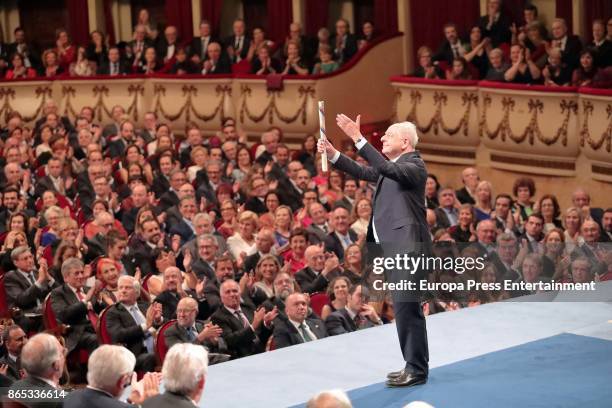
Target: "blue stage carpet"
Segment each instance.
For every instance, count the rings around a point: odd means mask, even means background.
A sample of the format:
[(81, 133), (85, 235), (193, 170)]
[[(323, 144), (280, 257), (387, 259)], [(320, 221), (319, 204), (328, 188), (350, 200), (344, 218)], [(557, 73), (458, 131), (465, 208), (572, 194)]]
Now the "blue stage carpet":
[[(355, 407), (402, 407), (409, 402), (417, 400), (425, 401), (437, 408), (454, 407), (547, 407), (612, 407), (612, 341), (565, 333), (436, 368), (431, 370), (428, 383), (414, 388), (387, 388), (383, 382), (349, 391), (349, 395)], [(448, 346), (453, 348), (453, 338), (448, 338)]]

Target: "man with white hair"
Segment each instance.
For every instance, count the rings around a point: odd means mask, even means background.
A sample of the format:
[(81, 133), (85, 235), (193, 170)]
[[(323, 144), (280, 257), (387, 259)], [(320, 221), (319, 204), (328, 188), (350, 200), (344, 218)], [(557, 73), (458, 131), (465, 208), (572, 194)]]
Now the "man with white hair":
[[(23, 395), (25, 399), (15, 399), (27, 406), (33, 408), (43, 407), (56, 408), (62, 407), (63, 398), (67, 395), (59, 386), (59, 382), (64, 370), (65, 360), (65, 349), (54, 336), (44, 333), (40, 333), (30, 338), (23, 348), (21, 354), (21, 367), (26, 371), (27, 376), (11, 385), (10, 390), (15, 392), (15, 395)], [(42, 400), (38, 400), (27, 399), (28, 393), (37, 390), (51, 394), (51, 398)], [(50, 393), (52, 391), (57, 391), (57, 393)]]
[(196, 408), (202, 396), (204, 389), (208, 367), (208, 353), (202, 346), (188, 343), (182, 343), (172, 346), (166, 355), (162, 369), (162, 374), (166, 391), (147, 400), (143, 403), (143, 408), (164, 408), (168, 407), (181, 408)]
[[(372, 214), (366, 239), (370, 243), (396, 245), (403, 244), (402, 252), (416, 256), (428, 256), (431, 252), (431, 239), (426, 219), (425, 198), (425, 188), (427, 172), (424, 162), (415, 148), (418, 141), (416, 126), (408, 121), (391, 125), (382, 137), (382, 154), (371, 145), (362, 135), (360, 129), (360, 114), (355, 121), (343, 114), (339, 114), (336, 119), (338, 125), (354, 142), (359, 154), (369, 162), (369, 167), (363, 166), (336, 150), (328, 140), (319, 139), (318, 148), (320, 153), (326, 152), (333, 166), (358, 179), (378, 183), (372, 205)], [(416, 292), (410, 298), (400, 297), (400, 292), (393, 292), (394, 308), (399, 341), (405, 362), (405, 368), (399, 371), (389, 373), (387, 385), (392, 387), (424, 384), (427, 380), (429, 359), (425, 319)], [(413, 271), (412, 279), (423, 279), (423, 270)], [(392, 277), (399, 279), (406, 278), (406, 275)]]
[(113, 345), (102, 345), (92, 353), (88, 361), (87, 387), (73, 392), (68, 397), (64, 403), (64, 408), (79, 408), (87, 406), (89, 408), (125, 408), (133, 406), (118, 400), (131, 381), (132, 388), (128, 401), (134, 404), (141, 404), (146, 399), (158, 394), (160, 377), (157, 373), (147, 373), (141, 381), (136, 384), (133, 373), (136, 361), (132, 353), (123, 346)]
[(333, 389), (335, 390), (323, 391), (318, 393), (309, 400), (307, 404), (306, 408), (351, 408), (352, 406), (351, 402), (345, 392), (339, 389)]

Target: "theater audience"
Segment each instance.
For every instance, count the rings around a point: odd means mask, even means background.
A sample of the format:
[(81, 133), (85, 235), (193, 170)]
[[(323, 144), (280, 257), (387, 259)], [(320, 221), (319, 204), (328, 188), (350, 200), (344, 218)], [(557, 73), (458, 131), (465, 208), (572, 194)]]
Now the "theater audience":
[(24, 62), (24, 58), (20, 53), (16, 53), (11, 57), (12, 68), (7, 70), (5, 74), (5, 79), (16, 79), (33, 78), (37, 76), (36, 72), (33, 68), (25, 66)]
[(508, 82), (523, 84), (529, 84), (533, 83), (540, 78), (541, 74), (540, 70), (531, 59), (531, 55), (530, 51), (519, 44), (516, 44), (511, 46), (510, 54), (511, 66), (504, 74), (504, 79)]

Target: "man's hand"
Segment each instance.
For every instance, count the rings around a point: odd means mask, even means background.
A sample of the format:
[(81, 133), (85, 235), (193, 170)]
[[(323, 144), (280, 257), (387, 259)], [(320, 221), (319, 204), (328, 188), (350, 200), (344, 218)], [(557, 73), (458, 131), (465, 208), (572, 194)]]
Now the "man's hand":
[(317, 148), (319, 153), (322, 154), (326, 151), (328, 158), (332, 158), (336, 153), (337, 150), (333, 147), (333, 145), (327, 139), (323, 140), (324, 139), (319, 139), (317, 143)]
[(255, 311), (252, 324), (253, 330), (257, 330), (263, 321), (266, 314), (266, 310), (262, 307), (261, 307), (256, 311)]
[(278, 311), (277, 307), (275, 306), (271, 311), (266, 313), (264, 316), (264, 323), (265, 327), (270, 328), (270, 326), (275, 318), (277, 317), (279, 312)]
[(197, 337), (198, 341), (203, 342), (206, 340), (210, 340), (215, 341), (220, 337), (223, 331), (219, 326), (211, 323), (205, 325), (203, 330), (199, 333)]
[(343, 114), (338, 114), (336, 118), (337, 124), (342, 130), (345, 134), (349, 136), (353, 141), (353, 142), (357, 142), (362, 136), (360, 129), (360, 115), (357, 115), (355, 122), (347, 116)]
[(367, 304), (363, 304), (361, 307), (360, 315), (367, 318), (374, 323), (378, 324), (381, 320), (372, 305)]
[(332, 271), (336, 269), (340, 266), (340, 263), (338, 258), (335, 253), (327, 253), (326, 256), (325, 265), (321, 273), (325, 278)]
[(147, 399), (158, 394), (159, 394), (159, 388), (161, 381), (161, 373), (146, 373), (141, 381), (137, 381), (137, 373), (133, 373), (131, 384), (131, 392), (129, 398), (130, 402), (137, 405), (141, 404)]

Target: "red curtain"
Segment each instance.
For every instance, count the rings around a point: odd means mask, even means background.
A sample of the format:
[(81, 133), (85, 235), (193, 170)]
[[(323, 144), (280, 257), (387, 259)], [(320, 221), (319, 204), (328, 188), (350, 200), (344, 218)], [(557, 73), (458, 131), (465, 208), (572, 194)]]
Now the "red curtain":
[(415, 52), (420, 46), (427, 45), (435, 52), (444, 38), (443, 29), (444, 24), (451, 22), (456, 23), (459, 35), (463, 35), (467, 34), (472, 25), (476, 24), (480, 14), (479, 2), (472, 0), (436, 0), (436, 7), (432, 7), (431, 2), (421, 1), (413, 1), (410, 3), (411, 11), (411, 21), (413, 40), (413, 44)]
[(281, 44), (285, 39), (289, 31), (289, 25), (293, 22), (292, 6), (292, 2), (285, 0), (267, 0), (267, 10), (268, 16), (267, 20), (268, 24), (267, 31), (267, 36), (277, 44)]
[(612, 17), (612, 2), (609, 0), (590, 0), (585, 2), (585, 22), (584, 20), (587, 41), (591, 42), (593, 40), (592, 35), (592, 24), (593, 20), (597, 19), (601, 19), (604, 21), (604, 25), (607, 24), (608, 19)]
[(316, 36), (318, 31), (321, 27), (327, 27), (328, 23), (329, 9), (329, 0), (307, 0), (305, 7), (305, 34), (311, 36)]
[(375, 0), (374, 7), (374, 26), (379, 33), (394, 33), (398, 31), (398, 27), (397, 0)]
[(220, 32), (220, 23), (222, 7), (222, 0), (201, 0), (201, 11), (202, 19), (207, 21), (211, 24), (211, 28), (214, 34), (218, 35), (225, 34)]
[(510, 17), (510, 19), (518, 24), (522, 24), (524, 20), (523, 15), (523, 8), (527, 0), (504, 0), (502, 4), (502, 10), (504, 14)]
[(115, 37), (114, 24), (112, 12), (112, 0), (104, 0), (103, 5), (106, 32), (108, 39), (110, 45), (114, 45), (116, 41)]
[(69, 20), (70, 34), (74, 43), (81, 45), (87, 45), (89, 41), (89, 19), (87, 2), (82, 2), (78, 0), (67, 0), (66, 5), (68, 10)]
[(556, 0), (556, 17), (563, 18), (566, 22), (568, 29), (568, 33), (573, 33), (573, 13), (572, 0)]
[(190, 42), (193, 37), (193, 32), (192, 9), (191, 0), (166, 0), (165, 5), (165, 11), (167, 18), (167, 24), (175, 26), (178, 32), (179, 42), (184, 43)]

